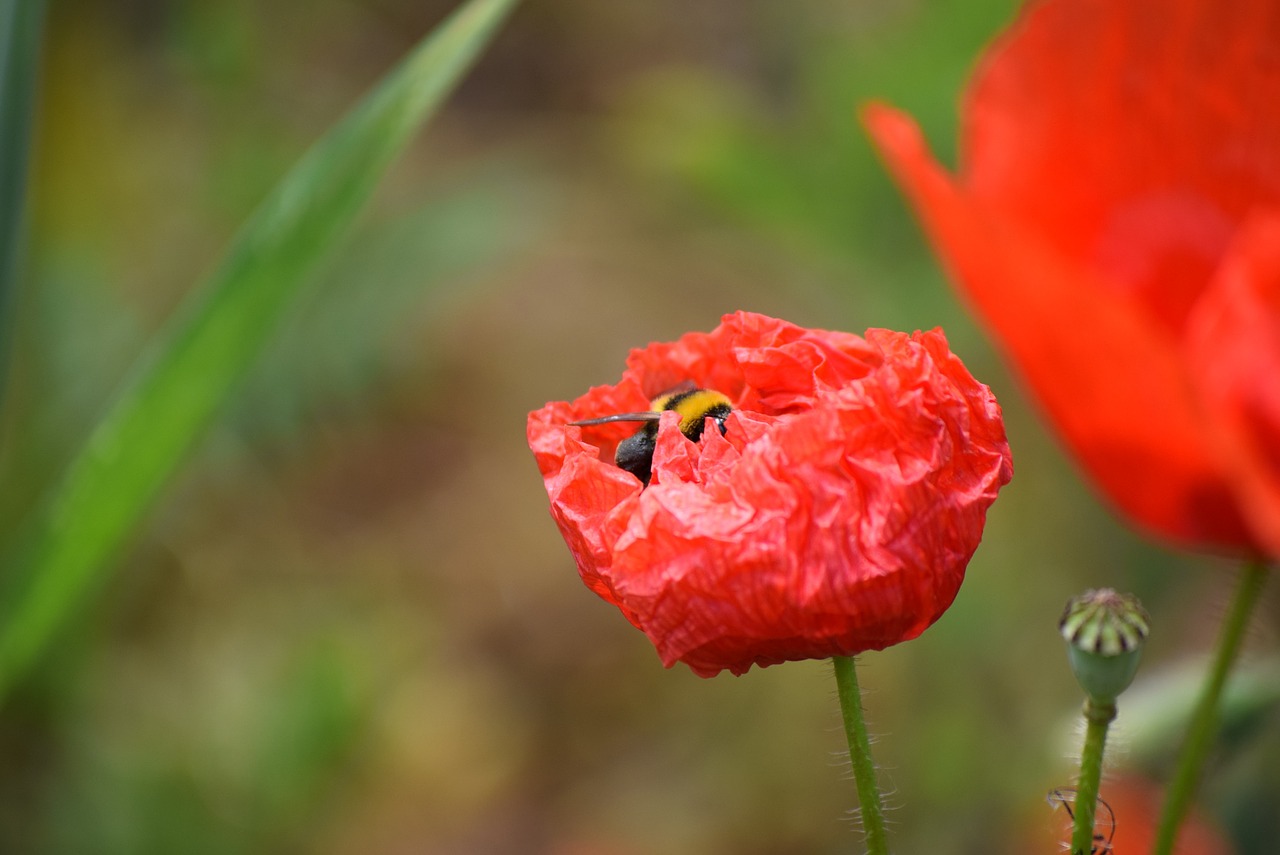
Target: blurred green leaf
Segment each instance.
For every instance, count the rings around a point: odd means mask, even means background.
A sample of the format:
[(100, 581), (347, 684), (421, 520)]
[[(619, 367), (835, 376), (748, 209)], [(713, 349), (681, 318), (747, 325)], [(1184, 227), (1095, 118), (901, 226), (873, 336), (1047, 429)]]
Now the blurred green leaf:
[[(69, 716), (75, 750), (58, 763), (60, 775), (56, 798), (45, 799), (37, 810), (44, 813), (36, 827), (49, 830), (47, 847), (21, 836), (18, 822), (0, 829), (2, 851), (92, 853), (100, 855), (192, 855), (305, 851), (300, 841), (323, 838), (325, 824), (348, 789), (376, 700), (376, 680), (369, 676), (366, 651), (342, 636), (334, 624), (312, 613), (318, 628), (299, 622), (279, 628), (284, 639), (278, 650), (259, 650), (262, 658), (235, 671), (231, 691), (215, 677), (224, 663), (186, 663), (202, 673), (188, 684), (181, 703), (199, 707), (183, 717), (160, 701), (113, 722)], [(169, 688), (143, 683), (132, 687), (139, 697)]]
[(314, 649), (286, 669), (258, 728), (256, 757), (258, 764), (248, 794), (253, 803), (245, 805), (246, 815), (256, 818), (262, 838), (294, 833), (309, 820), (316, 821), (326, 803), (325, 791), (340, 783), (342, 770), (367, 725), (370, 701), (356, 674), (357, 665), (336, 645)]
[[(1131, 762), (1151, 766), (1167, 763), (1183, 738), (1203, 686), (1208, 665), (1206, 660), (1194, 658), (1140, 677), (1120, 699), (1118, 727), (1124, 735), (1127, 755)], [(1238, 742), (1245, 738), (1280, 705), (1280, 658), (1270, 656), (1243, 663), (1235, 669), (1224, 689), (1219, 711), (1220, 738), (1224, 742)], [(1079, 713), (1064, 719), (1059, 729), (1058, 748), (1072, 745), (1077, 737)]]
[[(278, 444), (289, 443), (315, 419), (366, 413), (371, 390), (403, 371), (404, 351), (422, 354), (420, 325), (426, 320), (448, 314), (443, 286), (462, 277), (486, 279), (494, 265), (536, 240), (548, 219), (527, 217), (528, 210), (546, 211), (555, 197), (527, 164), (503, 162), (472, 171), (433, 190), (429, 203), (359, 227), (348, 249), (335, 258), (282, 325), (247, 380), (227, 421), (254, 440)], [(466, 299), (477, 297), (473, 288)]]
[(8, 315), (14, 300), (12, 294), (16, 272), (25, 196), (28, 154), (31, 134), (32, 108), (44, 11), (43, 0), (0, 0), (0, 391), (3, 385), (11, 324)]
[(623, 152), (644, 175), (669, 180), (696, 202), (813, 264), (813, 259), (856, 272), (839, 274), (844, 282), (896, 279), (894, 289), (857, 289), (858, 310), (888, 327), (911, 327), (935, 312), (938, 299), (950, 299), (939, 286), (938, 270), (914, 221), (874, 153), (855, 116), (858, 105), (876, 97), (909, 109), (945, 161), (955, 149), (956, 104), (975, 54), (1018, 6), (1010, 0), (938, 0), (927, 4), (871, 4), (833, 20), (830, 8), (779, 6), (769, 23), (799, 45), (792, 63), (773, 73), (783, 80), (771, 100), (761, 98), (760, 83), (712, 67), (658, 68), (631, 90), (630, 110), (623, 113), (617, 137)]
[(180, 311), (145, 356), (26, 534), (22, 548), (12, 551), (6, 576), (19, 582), (0, 612), (0, 696), (29, 667), (61, 625), (98, 582), (104, 567), (261, 349), (309, 273), (349, 225), (385, 168), (463, 75), (516, 0), (472, 0), (444, 22), (363, 101), (307, 153), (246, 224), (218, 268)]

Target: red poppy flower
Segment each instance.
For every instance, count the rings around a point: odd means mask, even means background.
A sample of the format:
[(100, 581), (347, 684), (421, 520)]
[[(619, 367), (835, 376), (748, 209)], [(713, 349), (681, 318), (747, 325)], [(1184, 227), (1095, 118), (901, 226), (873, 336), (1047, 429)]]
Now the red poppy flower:
[(1269, 0), (1050, 0), (1030, 4), (982, 63), (964, 104), (959, 172), (952, 177), (931, 158), (914, 122), (885, 106), (870, 106), (863, 115), (870, 132), (960, 285), (1033, 389), (1062, 438), (1104, 494), (1137, 524), (1175, 542), (1236, 552), (1280, 554), (1280, 108), (1280, 6)]
[[(681, 660), (703, 677), (791, 660), (853, 654), (913, 638), (934, 622), (953, 601), (983, 529), (986, 510), (1013, 471), (999, 407), (988, 389), (973, 379), (937, 330), (910, 335), (872, 328), (864, 337), (802, 328), (764, 316), (742, 312), (725, 317), (718, 329), (633, 351), (619, 384), (594, 388), (573, 402), (553, 402), (530, 414), (526, 431), (551, 500), (551, 510), (587, 585), (649, 636), (667, 667)], [(661, 416), (649, 486), (613, 463), (616, 445), (636, 430), (636, 424), (568, 425), (592, 417), (647, 410), (653, 397), (686, 383), (720, 392), (733, 403), (723, 431), (706, 429), (696, 444), (681, 432), (677, 412)]]

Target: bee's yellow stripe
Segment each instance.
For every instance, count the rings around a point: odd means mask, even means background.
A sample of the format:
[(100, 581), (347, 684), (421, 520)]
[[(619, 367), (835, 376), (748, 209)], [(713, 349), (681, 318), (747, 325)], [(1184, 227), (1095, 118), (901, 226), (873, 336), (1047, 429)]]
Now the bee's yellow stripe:
[(732, 404), (726, 396), (713, 390), (699, 389), (688, 392), (669, 393), (653, 400), (652, 408), (657, 411), (673, 410), (681, 416), (680, 430), (687, 435), (698, 428), (711, 410), (721, 406), (728, 407)]

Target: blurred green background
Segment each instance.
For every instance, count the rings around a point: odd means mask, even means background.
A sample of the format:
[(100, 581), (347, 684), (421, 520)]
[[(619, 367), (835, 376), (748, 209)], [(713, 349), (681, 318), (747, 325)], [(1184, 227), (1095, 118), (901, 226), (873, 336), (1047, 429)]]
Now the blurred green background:
[[(740, 307), (832, 329), (945, 327), (954, 349), (1003, 402), (1017, 473), (990, 513), (987, 535), (954, 608), (917, 641), (860, 659), (897, 852), (1027, 852), (1057, 825), (1043, 794), (1071, 782), (1070, 725), (1079, 701), (1055, 628), (1064, 601), (1083, 587), (1109, 585), (1140, 595), (1155, 627), (1140, 682), (1209, 648), (1230, 592), (1232, 563), (1165, 552), (1128, 531), (1088, 492), (942, 274), (856, 123), (855, 106), (875, 96), (911, 110), (944, 158), (952, 157), (958, 94), (981, 49), (1013, 14), (1013, 1), (525, 0), (446, 110), (400, 162), (237, 397), (121, 555), (105, 589), (0, 709), (0, 853), (547, 853), (551, 855), (772, 855), (858, 851), (859, 840), (832, 682), (825, 663), (798, 663), (708, 680), (662, 667), (645, 638), (579, 583), (523, 438), (526, 412), (618, 377), (628, 348), (710, 327)], [(146, 340), (219, 256), (240, 223), (303, 150), (453, 6), (445, 1), (64, 0), (49, 7), (31, 179), (31, 207), (0, 420), (0, 524), (10, 537), (83, 439)], [(1280, 799), (1280, 744), (1273, 712), (1238, 721), (1204, 796), (1245, 852), (1268, 852), (1277, 829), (1256, 811)], [(1174, 744), (1126, 721), (1122, 701), (1115, 766), (1163, 772)], [(1250, 637), (1250, 650), (1275, 649), (1278, 607), (1271, 596)]]

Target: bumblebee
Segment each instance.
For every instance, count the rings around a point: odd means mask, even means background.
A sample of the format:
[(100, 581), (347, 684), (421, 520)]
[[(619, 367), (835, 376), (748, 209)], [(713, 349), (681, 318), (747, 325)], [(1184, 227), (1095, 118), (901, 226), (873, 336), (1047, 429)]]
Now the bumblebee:
[(652, 400), (650, 411), (612, 415), (569, 423), (578, 427), (617, 422), (644, 422), (643, 428), (617, 445), (615, 464), (636, 476), (645, 486), (649, 484), (660, 416), (664, 411), (676, 411), (680, 417), (680, 430), (689, 439), (696, 442), (702, 437), (707, 419), (711, 419), (723, 434), (726, 430), (726, 420), (732, 409), (729, 399), (721, 393), (707, 389), (681, 387), (665, 393)]

